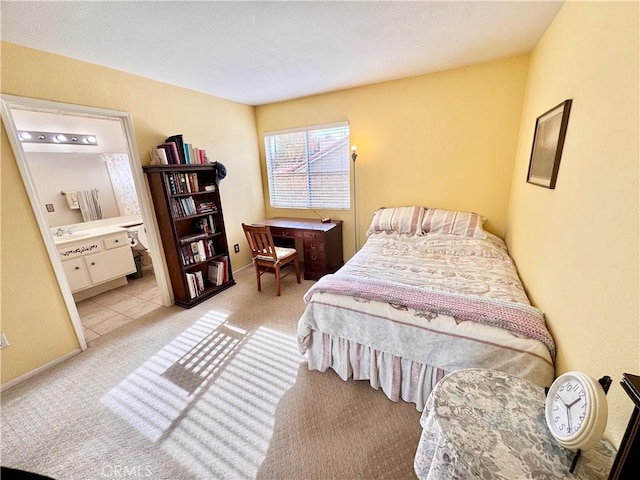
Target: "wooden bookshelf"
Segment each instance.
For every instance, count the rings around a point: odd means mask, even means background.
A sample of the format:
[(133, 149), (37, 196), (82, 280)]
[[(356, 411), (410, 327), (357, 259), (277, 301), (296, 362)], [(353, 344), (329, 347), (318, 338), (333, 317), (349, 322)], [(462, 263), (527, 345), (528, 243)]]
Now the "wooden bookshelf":
[[(174, 296), (175, 303), (189, 309), (234, 284), (222, 208), (218, 187), (215, 183), (216, 173), (215, 164), (172, 164), (144, 166), (153, 202)], [(210, 278), (210, 272), (218, 274)]]

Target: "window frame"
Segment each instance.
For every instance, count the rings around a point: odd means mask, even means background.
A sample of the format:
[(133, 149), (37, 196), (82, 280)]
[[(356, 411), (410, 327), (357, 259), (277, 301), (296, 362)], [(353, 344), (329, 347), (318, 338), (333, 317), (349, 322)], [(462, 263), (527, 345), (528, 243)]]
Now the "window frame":
[[(321, 124), (264, 132), (263, 138), (270, 207), (275, 208), (305, 209), (312, 210), (351, 210), (353, 201), (352, 197), (350, 155), (350, 126), (348, 121), (341, 121)], [(279, 140), (275, 137), (300, 133), (304, 134), (304, 145), (299, 152), (305, 156), (298, 159), (299, 165), (295, 165), (296, 160), (292, 160), (289, 166), (292, 170), (289, 176), (290, 184), (276, 182), (279, 175), (285, 178), (286, 174), (278, 174), (277, 168), (288, 165), (286, 160), (276, 165), (278, 160), (274, 155), (273, 150)], [(299, 189), (294, 189), (297, 193), (288, 197), (284, 194), (279, 195), (278, 190), (286, 190), (289, 185), (296, 183), (295, 175), (305, 174), (304, 185), (298, 178)], [(310, 148), (311, 139), (319, 145), (320, 150), (312, 152)], [(333, 135), (338, 136), (333, 145), (325, 142)], [(323, 159), (328, 164), (325, 169), (317, 169)], [(335, 175), (338, 181), (327, 181), (328, 175)], [(324, 140), (326, 151), (321, 149)], [(346, 129), (341, 136), (340, 129)], [(303, 202), (298, 202), (298, 198), (303, 198)], [(311, 138), (316, 133), (318, 137)]]

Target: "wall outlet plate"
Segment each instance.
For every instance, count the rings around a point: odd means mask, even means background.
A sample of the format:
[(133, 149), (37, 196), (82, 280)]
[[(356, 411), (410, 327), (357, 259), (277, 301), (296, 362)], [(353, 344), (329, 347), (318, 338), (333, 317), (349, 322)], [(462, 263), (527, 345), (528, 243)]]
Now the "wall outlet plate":
[(234, 251), (235, 253), (239, 253), (240, 250), (239, 245), (240, 244), (234, 244)]
[(1, 333), (0, 336), (0, 349), (7, 347), (9, 344), (6, 337), (4, 333)]

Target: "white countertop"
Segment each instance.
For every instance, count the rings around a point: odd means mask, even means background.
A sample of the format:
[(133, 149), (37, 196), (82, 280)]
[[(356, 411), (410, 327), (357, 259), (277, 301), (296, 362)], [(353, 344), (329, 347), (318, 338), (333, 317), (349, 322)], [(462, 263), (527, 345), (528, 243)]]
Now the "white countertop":
[[(138, 225), (143, 223), (141, 215), (128, 215), (107, 219), (49, 228), (56, 246), (69, 244), (74, 242), (85, 241), (94, 238), (124, 231), (129, 227), (134, 225)], [(66, 234), (60, 236), (56, 235), (58, 228), (62, 228)], [(70, 235), (66, 233), (70, 228), (74, 233)]]

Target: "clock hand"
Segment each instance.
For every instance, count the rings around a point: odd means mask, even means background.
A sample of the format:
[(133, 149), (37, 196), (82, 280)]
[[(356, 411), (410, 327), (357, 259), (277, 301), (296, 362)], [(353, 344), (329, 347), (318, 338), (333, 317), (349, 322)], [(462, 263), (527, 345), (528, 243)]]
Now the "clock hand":
[(568, 408), (570, 408), (578, 402), (580, 401), (580, 397), (578, 397), (578, 398), (568, 405), (565, 406)]
[(556, 394), (565, 407), (569, 407), (569, 405), (567, 404), (559, 393), (556, 393)]
[(566, 409), (567, 411), (567, 415), (568, 431), (569, 435), (572, 431), (572, 428), (570, 411), (570, 407), (568, 405)]

